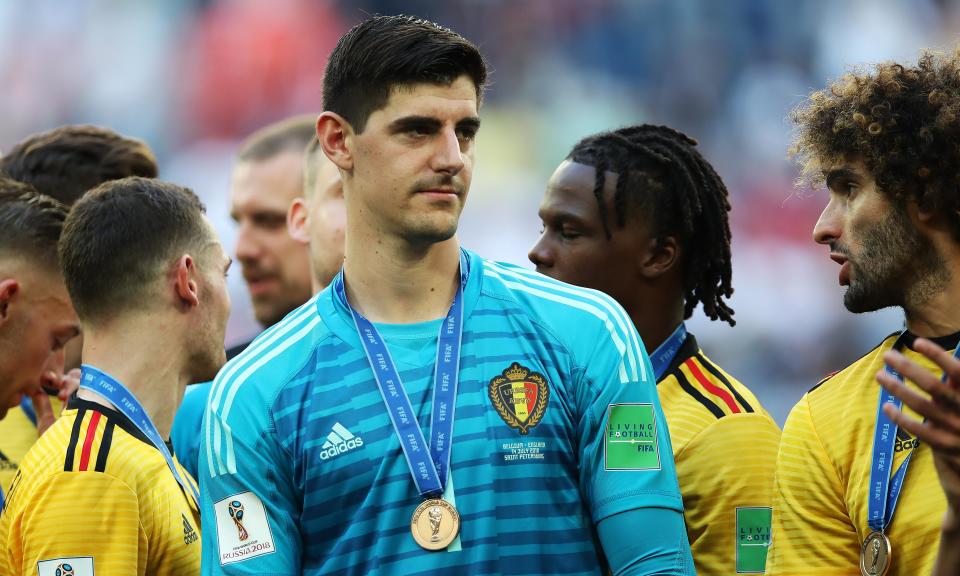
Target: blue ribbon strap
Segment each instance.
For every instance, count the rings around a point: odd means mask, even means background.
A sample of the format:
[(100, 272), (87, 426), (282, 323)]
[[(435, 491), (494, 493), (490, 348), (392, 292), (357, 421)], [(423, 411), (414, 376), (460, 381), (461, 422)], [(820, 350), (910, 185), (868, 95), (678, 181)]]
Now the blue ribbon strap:
[(193, 485), (185, 480), (179, 472), (165, 443), (146, 411), (131, 392), (121, 383), (111, 376), (87, 364), (83, 364), (81, 370), (81, 388), (97, 393), (105, 398), (137, 427), (163, 455), (168, 467), (184, 491), (194, 499), (194, 503), (199, 506), (199, 494)]
[(463, 292), (469, 275), (467, 259), (461, 250), (460, 259), (460, 280), (454, 300), (440, 328), (437, 348), (429, 445), (422, 431), (400, 377), (385, 342), (374, 325), (350, 305), (346, 295), (342, 270), (334, 280), (335, 295), (351, 313), (362, 344), (393, 426), (398, 437), (419, 494), (426, 498), (439, 498), (446, 484), (450, 462), (456, 398), (459, 374), (459, 363), (463, 321)]
[[(892, 521), (906, 474), (913, 455), (912, 449), (891, 479), (890, 470), (893, 464), (895, 442), (898, 426), (884, 414), (882, 407), (888, 403), (900, 409), (903, 402), (891, 394), (885, 389), (881, 387), (877, 410), (871, 467), (870, 486), (868, 497), (868, 526), (875, 531), (885, 531)], [(906, 331), (898, 337), (892, 348), (899, 350), (905, 345)], [(887, 372), (902, 382), (904, 378), (890, 367), (884, 366)], [(954, 350), (954, 358), (960, 357), (960, 345)], [(946, 381), (946, 373), (940, 379)]]
[(661, 343), (657, 348), (650, 356), (651, 361), (655, 374), (656, 381), (660, 380), (673, 361), (676, 355), (686, 339), (687, 333), (684, 323), (681, 323), (668, 339)]

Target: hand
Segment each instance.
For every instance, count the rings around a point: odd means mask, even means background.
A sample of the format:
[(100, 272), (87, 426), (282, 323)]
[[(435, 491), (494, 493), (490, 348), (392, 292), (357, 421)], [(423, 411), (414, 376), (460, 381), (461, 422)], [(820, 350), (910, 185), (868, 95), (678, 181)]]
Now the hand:
[(913, 382), (921, 389), (929, 394), (929, 399), (909, 388), (885, 370), (878, 372), (876, 377), (880, 385), (925, 419), (920, 421), (908, 416), (891, 404), (883, 406), (884, 413), (896, 424), (933, 449), (935, 466), (948, 503), (948, 511), (944, 521), (943, 531), (955, 533), (960, 531), (960, 448), (960, 361), (931, 341), (919, 338), (914, 343), (913, 349), (933, 361), (947, 377), (943, 383), (939, 376), (896, 351), (888, 351), (884, 356), (885, 362), (905, 378)]
[[(38, 437), (42, 435), (55, 421), (58, 415), (54, 414), (49, 395), (41, 387), (28, 393), (36, 415), (37, 423)], [(48, 373), (45, 378), (45, 384), (51, 385), (58, 390), (57, 396), (64, 405), (69, 397), (78, 389), (80, 382), (80, 369), (73, 369), (61, 377), (52, 372)]]

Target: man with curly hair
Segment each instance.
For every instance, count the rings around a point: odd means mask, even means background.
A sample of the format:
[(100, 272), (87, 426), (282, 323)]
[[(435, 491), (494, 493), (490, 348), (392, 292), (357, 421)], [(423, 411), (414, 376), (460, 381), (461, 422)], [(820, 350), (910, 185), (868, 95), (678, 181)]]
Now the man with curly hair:
[[(799, 129), (794, 152), (799, 161), (804, 183), (825, 183), (830, 198), (814, 230), (814, 241), (830, 248), (830, 258), (840, 265), (839, 284), (847, 286), (843, 304), (857, 314), (894, 306), (904, 309), (906, 329), (894, 332), (856, 362), (819, 383), (792, 410), (783, 431), (775, 481), (773, 539), (767, 565), (768, 574), (929, 574), (934, 564), (946, 507), (930, 447), (889, 417), (895, 413), (883, 405), (901, 403), (873, 380), (884, 369), (884, 355), (893, 348), (940, 377), (940, 368), (913, 348), (918, 337), (929, 338), (947, 350), (956, 349), (960, 332), (960, 256), (960, 55), (926, 52), (914, 67), (889, 62), (846, 75), (825, 90), (814, 93), (792, 116)], [(907, 404), (902, 410), (914, 418), (918, 414)]]

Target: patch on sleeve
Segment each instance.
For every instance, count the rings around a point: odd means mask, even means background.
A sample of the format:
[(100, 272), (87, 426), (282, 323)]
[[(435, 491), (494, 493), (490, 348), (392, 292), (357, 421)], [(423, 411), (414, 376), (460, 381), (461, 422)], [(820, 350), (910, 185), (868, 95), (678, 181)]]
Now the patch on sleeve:
[(38, 576), (94, 576), (94, 561), (93, 557), (69, 557), (38, 561), (37, 565)]
[(771, 540), (772, 509), (768, 507), (736, 507), (736, 570), (738, 574), (764, 573), (767, 553)]
[(263, 503), (253, 492), (248, 491), (220, 500), (214, 504), (220, 564), (225, 565), (275, 552), (275, 545)]
[(654, 407), (652, 403), (638, 403), (636, 404), (613, 404), (608, 406), (607, 422), (604, 443), (604, 459), (605, 469), (609, 471), (624, 471), (659, 470), (661, 466), (659, 450), (657, 426)]

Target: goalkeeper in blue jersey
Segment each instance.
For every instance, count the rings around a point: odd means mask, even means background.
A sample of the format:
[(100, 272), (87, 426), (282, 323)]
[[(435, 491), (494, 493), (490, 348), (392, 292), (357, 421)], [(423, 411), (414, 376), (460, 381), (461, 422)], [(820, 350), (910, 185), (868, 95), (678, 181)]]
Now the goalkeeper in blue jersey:
[(629, 317), (615, 301), (600, 292), (574, 287), (514, 266), (489, 261), (460, 247), (455, 232), (470, 185), (486, 66), (476, 47), (454, 32), (427, 21), (397, 16), (371, 18), (345, 34), (329, 59), (324, 82), (324, 112), (317, 121), (320, 146), (342, 175), (347, 221), (344, 268), (330, 286), (262, 335), (217, 375), (205, 412), (200, 457), (204, 574), (606, 574), (693, 574), (669, 436), (648, 358)]

